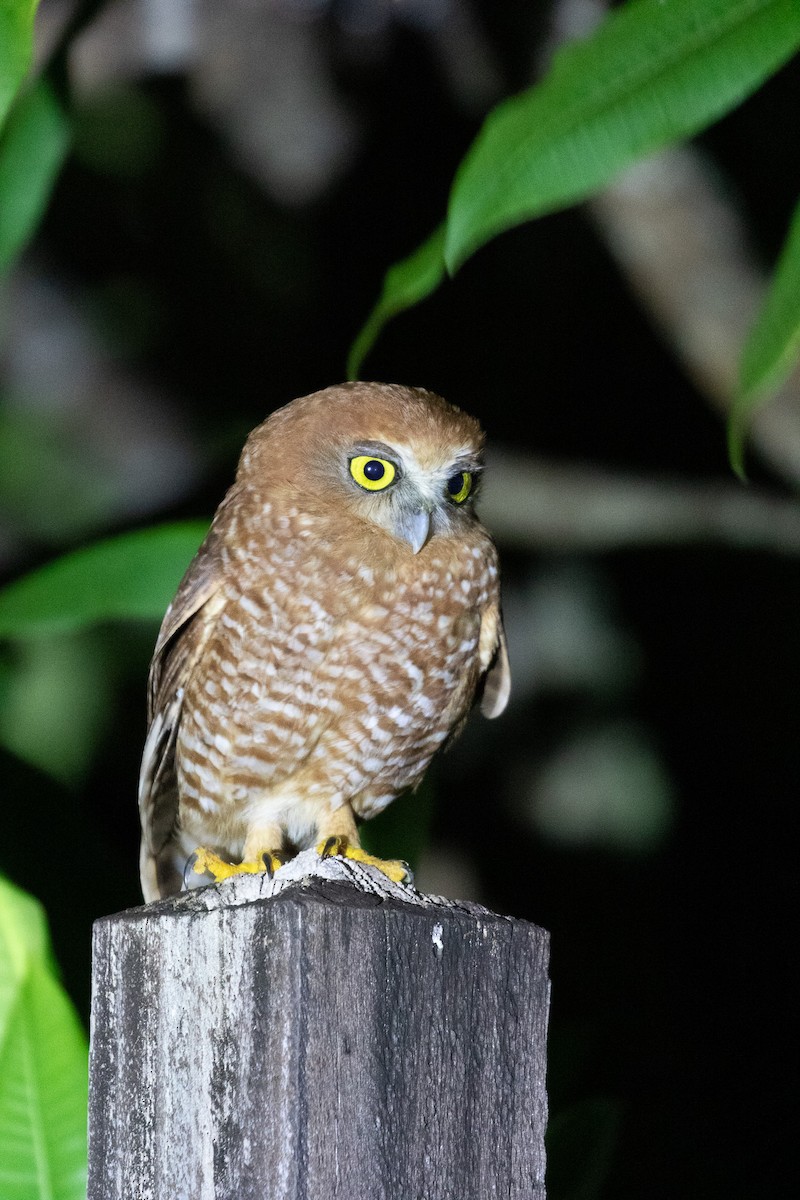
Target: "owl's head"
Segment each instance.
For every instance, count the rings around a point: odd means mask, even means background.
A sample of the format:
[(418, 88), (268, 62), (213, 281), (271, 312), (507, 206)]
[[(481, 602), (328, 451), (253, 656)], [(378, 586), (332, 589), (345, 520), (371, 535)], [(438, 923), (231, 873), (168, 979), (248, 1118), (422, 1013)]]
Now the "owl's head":
[(243, 457), (242, 470), (252, 471), (255, 456), (278, 488), (308, 511), (322, 511), (332, 505), (340, 514), (343, 506), (355, 518), (376, 525), (417, 553), (436, 535), (456, 534), (475, 519), (473, 504), (483, 467), (483, 433), (477, 421), (435, 394), (421, 389), (373, 383), (353, 383), (332, 387), (297, 400), (277, 411), (252, 435)]

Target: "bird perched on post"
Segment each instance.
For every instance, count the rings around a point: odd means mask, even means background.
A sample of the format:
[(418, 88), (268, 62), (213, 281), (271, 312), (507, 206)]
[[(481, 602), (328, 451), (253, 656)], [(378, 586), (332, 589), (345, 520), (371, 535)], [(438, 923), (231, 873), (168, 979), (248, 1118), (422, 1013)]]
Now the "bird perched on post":
[[(297, 399), (276, 412), (249, 435), (237, 474), (163, 621), (149, 675), (149, 725), (140, 777), (141, 877), (145, 901), (180, 891), (187, 868), (221, 879), (235, 872), (274, 870), (288, 853), (317, 844), (321, 853), (362, 858), (356, 822), (379, 812), (404, 790), (417, 786), (435, 752), (459, 731), (477, 694), (487, 717), (503, 712), (509, 693), (509, 671), (501, 618), (497, 555), (472, 506), (483, 465), (483, 435), (477, 421), (430, 391), (393, 385), (350, 382)], [(402, 878), (403, 864), (384, 863), (387, 874)]]

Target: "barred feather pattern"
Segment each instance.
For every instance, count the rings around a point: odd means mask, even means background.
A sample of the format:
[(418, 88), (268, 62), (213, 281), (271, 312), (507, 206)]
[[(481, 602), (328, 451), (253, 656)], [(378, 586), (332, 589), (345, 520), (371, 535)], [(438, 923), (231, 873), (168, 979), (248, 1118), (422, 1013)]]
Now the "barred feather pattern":
[[(253, 830), (278, 828), (290, 848), (313, 845), (331, 814), (348, 804), (358, 818), (369, 818), (420, 780), (436, 751), (458, 731), (482, 686), (488, 716), (503, 710), (508, 692), (508, 670), (501, 624), (497, 557), (492, 541), (469, 506), (457, 507), (445, 495), (444, 482), (457, 465), (468, 461), (478, 473), (483, 439), (476, 422), (431, 393), (384, 385), (358, 384), (329, 389), (288, 405), (253, 432), (245, 447), (236, 482), (219, 509), (211, 536), (168, 612), (151, 673), (153, 730), (161, 723), (142, 772), (143, 886), (148, 899), (179, 887), (180, 863), (200, 844), (238, 861)], [(391, 499), (362, 492), (346, 474), (347, 457), (366, 443), (389, 447), (399, 477)], [(396, 533), (406, 519), (406, 507), (424, 503), (431, 511), (431, 535), (418, 550)]]

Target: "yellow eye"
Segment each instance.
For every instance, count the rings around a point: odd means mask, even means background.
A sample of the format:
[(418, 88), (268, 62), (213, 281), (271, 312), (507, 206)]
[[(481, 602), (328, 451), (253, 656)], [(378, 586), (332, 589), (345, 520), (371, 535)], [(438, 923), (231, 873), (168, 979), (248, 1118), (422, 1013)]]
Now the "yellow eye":
[(352, 477), (358, 485), (370, 491), (377, 491), (385, 489), (395, 480), (396, 468), (390, 461), (368, 456), (357, 456), (350, 460), (349, 468)]
[(462, 471), (452, 476), (447, 483), (447, 491), (449, 496), (455, 503), (460, 504), (464, 502), (470, 494), (472, 486), (472, 476), (470, 472)]

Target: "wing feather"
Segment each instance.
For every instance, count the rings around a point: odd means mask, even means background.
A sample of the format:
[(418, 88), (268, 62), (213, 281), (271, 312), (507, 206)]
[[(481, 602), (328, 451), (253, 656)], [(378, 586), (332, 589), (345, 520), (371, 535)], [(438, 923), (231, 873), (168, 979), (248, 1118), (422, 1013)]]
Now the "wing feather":
[(505, 635), (499, 603), (489, 607), (483, 614), (480, 633), (479, 652), (482, 669), (485, 673), (480, 706), (482, 714), (490, 719), (499, 716), (507, 706), (511, 685), (511, 677)]
[(139, 807), (142, 830), (140, 869), (144, 899), (148, 902), (181, 889), (182, 878), (171, 851), (178, 819), (178, 790), (175, 760), (175, 747), (185, 685), (213, 629), (224, 602), (220, 589), (223, 582), (221, 536), (213, 526), (185, 575), (162, 623), (150, 669), (148, 685), (148, 711), (149, 727), (144, 749), (139, 784)]

